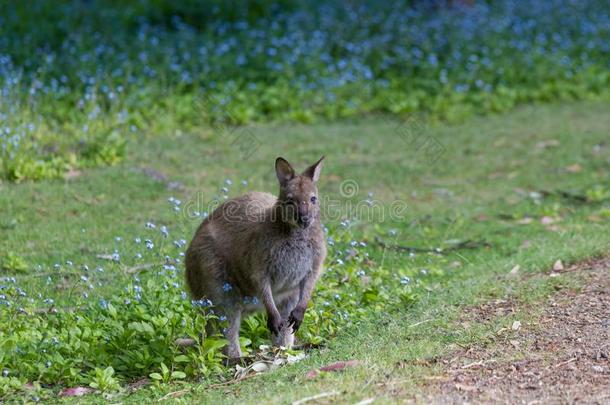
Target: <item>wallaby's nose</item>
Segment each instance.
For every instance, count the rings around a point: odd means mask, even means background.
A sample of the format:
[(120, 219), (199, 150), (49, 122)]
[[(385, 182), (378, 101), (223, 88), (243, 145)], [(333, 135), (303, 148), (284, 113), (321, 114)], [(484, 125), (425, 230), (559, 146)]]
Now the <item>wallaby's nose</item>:
[(300, 216), (299, 218), (299, 222), (305, 227), (309, 226), (311, 222), (311, 218), (308, 216)]

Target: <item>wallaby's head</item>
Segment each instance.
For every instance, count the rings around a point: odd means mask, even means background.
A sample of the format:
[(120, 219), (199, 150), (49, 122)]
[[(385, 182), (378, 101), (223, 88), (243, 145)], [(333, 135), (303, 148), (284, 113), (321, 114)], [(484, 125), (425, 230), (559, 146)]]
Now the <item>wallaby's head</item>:
[(306, 228), (318, 221), (320, 211), (318, 197), (318, 192), (316, 184), (319, 179), (322, 166), (323, 157), (300, 174), (296, 174), (293, 168), (285, 159), (278, 157), (275, 164), (276, 173), (280, 186), (278, 201), (281, 211), (281, 217), (280, 219), (292, 226)]

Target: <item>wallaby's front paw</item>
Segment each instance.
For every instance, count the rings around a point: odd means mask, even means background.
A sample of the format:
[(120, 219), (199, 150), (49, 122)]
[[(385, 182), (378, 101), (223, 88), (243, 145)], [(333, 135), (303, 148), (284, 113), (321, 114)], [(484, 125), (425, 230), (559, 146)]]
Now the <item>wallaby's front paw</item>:
[(281, 330), (283, 327), (284, 323), (281, 317), (268, 316), (267, 319), (267, 325), (272, 334), (278, 335)]
[(303, 320), (305, 311), (305, 308), (296, 307), (291, 313), (288, 320), (288, 325), (292, 325), (293, 329), (293, 333), (297, 332)]

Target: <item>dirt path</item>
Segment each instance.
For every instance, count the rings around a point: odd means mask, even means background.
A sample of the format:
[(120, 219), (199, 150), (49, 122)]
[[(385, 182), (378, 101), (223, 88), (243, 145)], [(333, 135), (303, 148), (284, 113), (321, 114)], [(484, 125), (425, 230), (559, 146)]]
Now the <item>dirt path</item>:
[[(431, 379), (413, 399), (419, 403), (500, 403), (523, 404), (586, 403), (610, 404), (610, 257), (570, 267), (563, 271), (576, 272), (585, 283), (581, 291), (562, 291), (552, 296), (538, 321), (531, 325), (514, 323), (510, 335), (502, 344), (493, 343), (492, 347), (471, 347), (454, 354), (453, 358), (441, 360), (444, 367), (443, 375)], [(485, 320), (514, 311), (517, 304), (501, 300), (472, 310), (476, 320)]]

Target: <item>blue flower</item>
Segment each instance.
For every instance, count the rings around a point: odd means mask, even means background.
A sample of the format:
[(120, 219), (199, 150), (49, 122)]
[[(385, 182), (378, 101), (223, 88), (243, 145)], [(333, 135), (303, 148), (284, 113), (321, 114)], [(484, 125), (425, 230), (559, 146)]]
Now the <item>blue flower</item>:
[(211, 300), (204, 298), (203, 299), (197, 300), (192, 300), (191, 303), (194, 306), (205, 307), (209, 307), (213, 305)]
[(164, 225), (160, 227), (160, 230), (163, 236), (163, 237), (167, 237), (169, 234), (167, 227)]
[(232, 290), (232, 286), (228, 283), (224, 283), (222, 288), (224, 292), (228, 292)]

